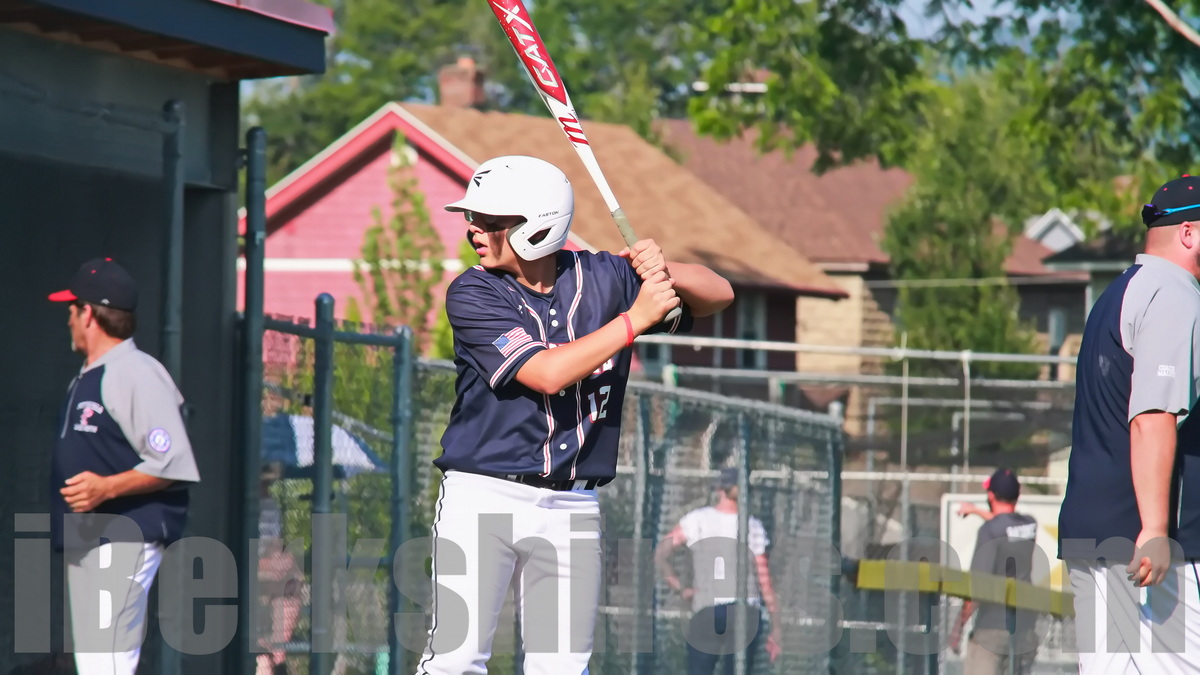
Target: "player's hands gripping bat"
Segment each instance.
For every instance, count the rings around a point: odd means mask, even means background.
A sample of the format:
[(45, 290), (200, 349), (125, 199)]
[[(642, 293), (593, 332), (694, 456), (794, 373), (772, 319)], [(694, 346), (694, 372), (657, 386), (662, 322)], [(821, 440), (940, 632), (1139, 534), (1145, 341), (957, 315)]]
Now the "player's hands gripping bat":
[[(598, 188), (627, 245), (632, 247), (638, 239), (610, 187), (594, 155), (564, 84), (522, 0), (488, 0), (492, 10), (525, 68), (531, 81), (575, 150)], [(674, 319), (682, 312), (678, 306), (666, 314), (665, 319)]]

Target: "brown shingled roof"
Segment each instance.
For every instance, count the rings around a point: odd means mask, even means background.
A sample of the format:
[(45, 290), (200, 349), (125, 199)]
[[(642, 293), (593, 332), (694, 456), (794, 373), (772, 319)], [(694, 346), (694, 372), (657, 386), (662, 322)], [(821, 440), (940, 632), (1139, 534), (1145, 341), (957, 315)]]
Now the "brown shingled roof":
[(888, 259), (879, 246), (886, 208), (903, 194), (913, 179), (901, 170), (882, 170), (874, 163), (836, 169), (818, 177), (810, 170), (817, 153), (809, 146), (798, 149), (789, 160), (781, 151), (762, 155), (752, 145), (757, 133), (750, 131), (742, 138), (723, 142), (696, 134), (687, 120), (665, 120), (662, 127), (667, 143), (681, 153), (684, 165), (764, 225), (768, 229), (815, 262), (885, 263)]
[[(625, 126), (584, 121), (584, 129), (608, 181), (639, 237), (656, 239), (673, 260), (709, 265), (738, 285), (790, 288), (807, 295), (845, 298), (845, 292), (799, 252), (782, 243), (750, 215), (737, 207), (706, 183)], [(596, 186), (555, 121), (545, 117), (406, 103), (402, 107), (457, 149), (477, 162), (499, 155), (520, 154), (536, 156), (559, 166), (576, 186), (576, 216), (571, 229), (594, 248), (616, 252), (625, 245)]]
[[(688, 120), (665, 120), (661, 127), (669, 146), (682, 153), (685, 166), (813, 262), (830, 264), (847, 263), (886, 264), (889, 257), (880, 249), (888, 208), (898, 201), (913, 182), (912, 176), (899, 168), (884, 169), (875, 161), (865, 161), (817, 175), (810, 170), (818, 154), (811, 145), (797, 149), (790, 160), (778, 151), (763, 155), (753, 147), (758, 132), (748, 131), (743, 137), (724, 142), (696, 134)], [(1046, 268), (1041, 261), (1052, 252), (1034, 240), (1021, 236), (1016, 238), (1005, 268), (1010, 275), (1070, 277)]]

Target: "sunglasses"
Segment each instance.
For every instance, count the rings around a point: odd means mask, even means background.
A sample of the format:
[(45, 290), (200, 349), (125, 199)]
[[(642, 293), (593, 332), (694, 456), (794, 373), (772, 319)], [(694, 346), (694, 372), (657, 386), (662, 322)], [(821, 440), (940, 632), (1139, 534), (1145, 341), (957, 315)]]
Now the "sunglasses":
[(473, 224), (477, 218), (484, 224), (490, 226), (495, 226), (499, 220), (499, 216), (488, 214), (475, 213), (469, 210), (463, 211), (466, 222)]
[(1156, 206), (1152, 204), (1145, 204), (1142, 209), (1142, 218), (1144, 225), (1149, 226), (1152, 221), (1162, 216), (1181, 211), (1192, 209), (1200, 208), (1200, 204), (1163, 209), (1160, 209)]

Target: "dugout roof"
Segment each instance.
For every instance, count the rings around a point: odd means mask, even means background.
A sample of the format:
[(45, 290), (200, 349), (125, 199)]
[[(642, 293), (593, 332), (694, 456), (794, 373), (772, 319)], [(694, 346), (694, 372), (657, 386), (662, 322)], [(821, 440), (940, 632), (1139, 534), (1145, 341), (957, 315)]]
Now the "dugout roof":
[(333, 31), (332, 10), (301, 0), (0, 0), (0, 26), (74, 44), (198, 72), (226, 81), (324, 72), (324, 37)]

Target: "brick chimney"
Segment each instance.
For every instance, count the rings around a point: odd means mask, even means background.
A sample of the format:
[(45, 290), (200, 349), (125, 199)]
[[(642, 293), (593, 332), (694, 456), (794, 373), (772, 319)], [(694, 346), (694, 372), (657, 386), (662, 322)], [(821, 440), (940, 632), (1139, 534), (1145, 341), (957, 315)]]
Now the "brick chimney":
[(460, 108), (481, 107), (486, 101), (484, 90), (484, 74), (478, 68), (474, 60), (469, 57), (460, 57), (457, 63), (445, 66), (438, 72), (439, 101), (441, 105)]

